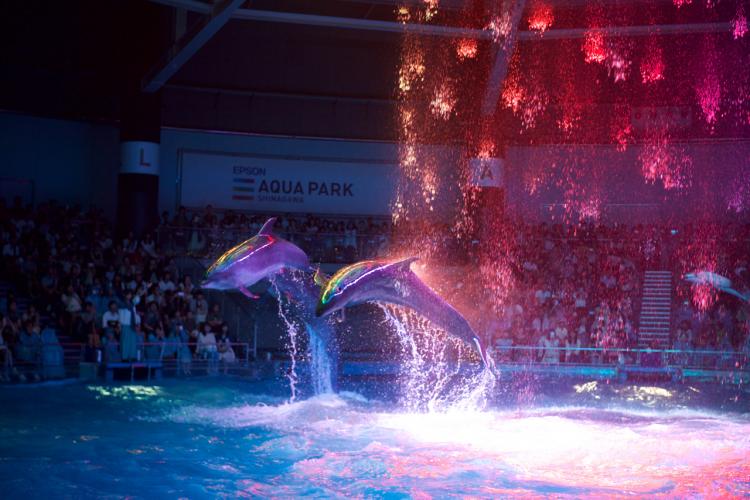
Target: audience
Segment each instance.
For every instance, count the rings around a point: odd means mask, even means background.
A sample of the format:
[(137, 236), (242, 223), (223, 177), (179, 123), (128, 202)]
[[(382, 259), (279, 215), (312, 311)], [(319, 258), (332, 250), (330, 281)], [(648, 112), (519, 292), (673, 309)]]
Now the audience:
[(151, 234), (139, 242), (131, 232), (119, 241), (100, 211), (93, 209), (86, 213), (77, 207), (62, 207), (53, 202), (41, 204), (33, 211), (17, 203), (8, 208), (0, 199), (0, 277), (4, 292), (0, 294), (0, 311), (2, 315), (0, 358), (3, 378), (20, 377), (16, 368), (24, 368), (35, 376), (54, 377), (61, 376), (63, 350), (58, 340), (83, 345), (83, 358), (91, 362), (103, 362), (172, 359), (179, 360), (183, 373), (189, 373), (192, 354), (189, 345), (197, 342), (199, 325), (204, 334), (219, 334), (224, 320), (217, 304), (211, 305), (187, 276), (179, 280), (179, 272), (171, 256), (162, 253)]
[[(0, 199), (0, 270), (5, 291), (0, 296), (0, 375), (4, 380), (16, 373), (14, 366), (30, 366), (33, 373), (49, 377), (59, 376), (63, 350), (57, 338), (82, 345), (85, 360), (95, 362), (175, 359), (184, 375), (190, 373), (193, 358), (232, 363), (236, 360), (227, 322), (218, 303), (211, 304), (188, 276), (181, 276), (173, 258), (185, 254), (213, 258), (233, 244), (258, 232), (267, 216), (215, 211), (211, 206), (195, 213), (181, 207), (173, 217), (163, 213), (157, 235), (149, 234), (139, 241), (132, 233), (119, 240), (101, 212), (43, 202), (33, 211), (15, 202), (10, 208)], [(679, 350), (750, 351), (750, 309), (738, 299), (717, 293), (710, 304), (698, 307), (691, 287), (679, 278), (697, 262), (695, 244), (705, 240), (706, 226), (688, 226), (677, 231), (664, 231), (655, 226), (587, 225), (570, 228), (560, 225), (514, 223), (511, 244), (513, 284), (499, 314), (481, 311), (493, 343), (501, 349), (510, 346), (538, 346), (536, 360), (548, 363), (625, 361), (616, 351), (638, 347), (637, 327), (643, 270), (673, 268), (676, 287), (671, 346)], [(406, 245), (397, 235), (408, 235), (410, 245), (433, 234), (451, 234), (422, 222), (393, 225), (384, 219), (285, 215), (279, 217), (274, 230), (302, 247), (314, 261), (346, 262), (383, 255)], [(750, 291), (748, 242), (750, 234), (747, 226), (713, 228), (718, 243), (709, 248), (715, 273), (727, 274), (741, 293)], [(431, 240), (436, 263), (450, 263), (461, 274), (465, 268), (479, 269), (475, 249), (447, 236), (440, 241)], [(455, 275), (453, 289), (445, 292), (449, 301), (461, 293), (489, 299), (479, 285), (463, 275)], [(677, 362), (689, 362), (687, 355), (677, 354)], [(586, 348), (602, 348), (592, 355)]]

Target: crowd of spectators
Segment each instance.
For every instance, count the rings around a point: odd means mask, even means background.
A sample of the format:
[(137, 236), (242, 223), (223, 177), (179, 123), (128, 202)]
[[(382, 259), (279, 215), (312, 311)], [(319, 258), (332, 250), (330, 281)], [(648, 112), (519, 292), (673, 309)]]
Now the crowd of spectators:
[[(16, 203), (8, 207), (0, 200), (1, 272), (9, 288), (0, 299), (0, 359), (5, 377), (14, 361), (44, 366), (43, 359), (62, 355), (45, 351), (45, 346), (57, 344), (56, 336), (85, 345), (85, 358), (91, 362), (172, 359), (187, 374), (194, 358), (218, 359), (231, 363), (236, 356), (219, 304), (210, 304), (188, 275), (182, 277), (172, 257), (187, 254), (209, 258), (257, 232), (268, 217), (227, 211), (220, 213), (209, 207), (193, 213), (181, 207), (173, 217), (163, 213), (158, 233), (139, 240), (132, 235), (116, 239), (114, 228), (99, 211), (43, 203), (33, 211)], [(682, 249), (701, 240), (696, 228), (687, 227), (678, 231), (653, 226), (595, 225), (572, 226), (514, 223), (509, 250), (513, 277), (511, 291), (498, 315), (483, 313), (482, 326), (496, 347), (536, 346), (533, 356), (544, 362), (623, 362), (622, 350), (638, 346), (637, 322), (643, 270), (674, 267), (676, 288), (671, 347), (682, 349), (750, 350), (750, 314), (747, 304), (733, 297), (718, 294), (712, 306), (700, 309), (690, 297), (691, 289), (679, 277), (691, 270), (690, 254)], [(346, 262), (387, 254), (400, 245), (393, 232), (410, 233), (423, 238), (430, 230), (406, 231), (381, 219), (286, 215), (279, 216), (274, 231), (298, 244), (320, 262)], [(750, 293), (747, 250), (750, 237), (747, 226), (735, 227), (712, 250), (717, 272), (726, 270), (741, 293)], [(446, 230), (441, 256), (465, 263), (464, 269), (477, 267), (470, 248), (459, 248)], [(472, 278), (467, 274), (454, 280), (459, 288)], [(603, 348), (593, 354), (581, 348)]]
[[(386, 253), (390, 232), (389, 218), (303, 215), (288, 213), (276, 216), (274, 232), (305, 249), (312, 261), (347, 263)], [(202, 210), (190, 211), (182, 206), (172, 218), (168, 212), (162, 214), (158, 233), (160, 242), (166, 252), (185, 253), (198, 257), (212, 257), (220, 254), (228, 247), (257, 233), (271, 215), (236, 213), (230, 210), (219, 212), (209, 205)]]
[(0, 246), (2, 250), (0, 269), (6, 289), (1, 298), (2, 329), (0, 335), (4, 378), (10, 376), (12, 363), (29, 365), (36, 375), (45, 365), (45, 351), (48, 345), (56, 345), (61, 356), (58, 338), (85, 345), (85, 359), (92, 362), (176, 359), (184, 372), (189, 372), (191, 362), (195, 357), (232, 363), (235, 358), (227, 324), (222, 316), (219, 304), (210, 304), (188, 276), (181, 277), (173, 259), (160, 253), (153, 235), (137, 240), (132, 234), (116, 239), (114, 229), (98, 210), (83, 211), (77, 207), (63, 207), (53, 202), (41, 204), (33, 211), (16, 202), (8, 208), (0, 199)]
[[(515, 225), (516, 239), (512, 248), (514, 272), (512, 290), (499, 316), (490, 321), (488, 327), (494, 344), (500, 348), (516, 345), (535, 346), (539, 348), (532, 356), (548, 363), (616, 360), (623, 355), (617, 350), (637, 346), (637, 320), (642, 272), (648, 261), (656, 256), (645, 252), (641, 242), (648, 240), (648, 229), (613, 226), (589, 226), (570, 228), (560, 225)], [(591, 354), (580, 349), (589, 347), (604, 348), (603, 353)]]

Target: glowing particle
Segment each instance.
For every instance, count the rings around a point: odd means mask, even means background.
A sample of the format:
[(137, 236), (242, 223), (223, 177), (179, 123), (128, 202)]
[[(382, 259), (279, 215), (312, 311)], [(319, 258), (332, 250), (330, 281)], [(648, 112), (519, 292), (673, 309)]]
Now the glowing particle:
[(434, 116), (447, 120), (450, 116), (454, 108), (456, 101), (456, 99), (452, 90), (448, 85), (443, 84), (436, 90), (432, 100), (430, 102), (430, 110)]
[(486, 25), (485, 29), (491, 32), (493, 41), (498, 42), (502, 38), (506, 39), (511, 29), (511, 19), (509, 13), (505, 11), (501, 16), (495, 17)]
[(688, 5), (692, 3), (692, 0), (673, 0), (673, 4), (678, 8)]
[(478, 45), (477, 40), (473, 39), (459, 39), (456, 46), (456, 54), (460, 60), (468, 59), (472, 59), (476, 56), (478, 49)]
[(603, 63), (607, 57), (607, 53), (604, 33), (599, 30), (590, 30), (585, 33), (582, 48), (584, 54), (584, 58), (587, 63)]
[(731, 21), (733, 36), (735, 40), (743, 38), (748, 31), (748, 27), (747, 20), (744, 13), (744, 7), (742, 1), (737, 1), (737, 9), (735, 17)]
[(423, 0), (423, 4), (425, 5), (424, 16), (425, 21), (429, 21), (436, 15), (438, 10), (439, 0)]
[(538, 32), (542, 34), (551, 27), (554, 21), (554, 15), (552, 9), (547, 3), (539, 2), (534, 5), (529, 16), (528, 24), (530, 30)]
[(702, 74), (695, 80), (695, 92), (705, 120), (711, 128), (715, 125), (721, 104), (722, 91), (719, 73), (719, 57), (713, 39), (707, 39), (704, 44), (702, 57), (703, 61), (702, 66)]
[(646, 84), (655, 82), (664, 79), (664, 73), (665, 65), (663, 57), (663, 52), (656, 40), (652, 39), (646, 44), (646, 52), (642, 61), (640, 69), (642, 82)]
[(399, 6), (396, 10), (396, 18), (399, 23), (405, 24), (409, 21), (411, 17), (410, 12), (407, 6)]

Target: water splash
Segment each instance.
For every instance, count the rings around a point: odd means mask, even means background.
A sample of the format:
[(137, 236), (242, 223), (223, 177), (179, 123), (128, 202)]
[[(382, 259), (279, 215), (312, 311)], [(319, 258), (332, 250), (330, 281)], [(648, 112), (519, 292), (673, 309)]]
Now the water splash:
[(403, 403), (410, 412), (435, 412), (459, 410), (482, 411), (486, 406), (490, 395), (495, 385), (495, 376), (488, 368), (471, 374), (471, 367), (461, 364), (463, 343), (440, 329), (436, 328), (413, 312), (399, 306), (379, 304), (388, 322), (394, 329), (402, 349), (401, 375), (404, 380)]
[(310, 325), (306, 324), (305, 326), (309, 336), (310, 373), (315, 395), (333, 393), (332, 374), (336, 368), (333, 360), (330, 355), (328, 348), (328, 343)]
[(284, 294), (280, 291), (276, 281), (272, 279), (271, 284), (276, 294), (278, 307), (278, 314), (284, 323), (286, 327), (288, 338), (287, 348), (291, 359), (291, 364), (290, 368), (286, 374), (289, 384), (291, 394), (289, 400), (290, 404), (296, 400), (298, 377), (296, 370), (296, 366), (298, 351), (297, 343), (298, 327), (288, 317), (284, 307)]

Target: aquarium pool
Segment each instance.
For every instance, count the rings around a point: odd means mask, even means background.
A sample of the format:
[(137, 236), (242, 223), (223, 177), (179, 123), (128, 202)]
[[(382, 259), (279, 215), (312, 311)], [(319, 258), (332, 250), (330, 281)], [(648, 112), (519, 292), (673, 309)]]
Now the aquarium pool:
[(594, 382), (557, 384), (554, 397), (541, 395), (525, 405), (497, 400), (485, 411), (454, 410), (432, 413), (406, 413), (393, 397), (381, 397), (376, 383), (354, 384), (339, 395), (321, 396), (287, 404), (288, 390), (281, 382), (251, 382), (230, 378), (217, 377), (186, 381), (168, 380), (158, 385), (87, 385), (76, 383), (51, 386), (0, 388), (0, 478), (4, 498), (38, 498), (133, 497), (138, 498), (295, 497), (300, 496), (337, 497), (367, 496), (395, 498), (539, 496), (609, 498), (623, 496), (704, 497), (737, 497), (750, 495), (750, 419), (746, 405), (747, 393), (733, 388), (715, 411), (706, 406), (706, 387), (615, 386)]

